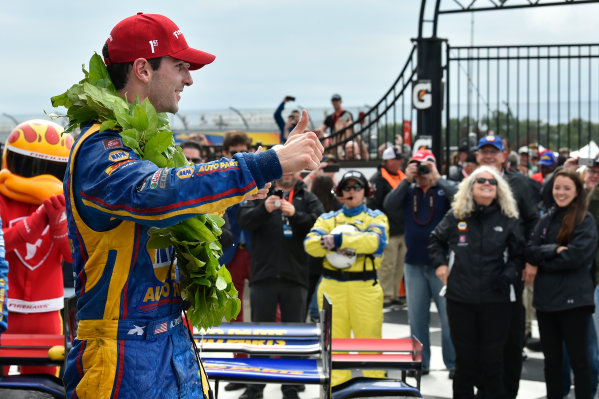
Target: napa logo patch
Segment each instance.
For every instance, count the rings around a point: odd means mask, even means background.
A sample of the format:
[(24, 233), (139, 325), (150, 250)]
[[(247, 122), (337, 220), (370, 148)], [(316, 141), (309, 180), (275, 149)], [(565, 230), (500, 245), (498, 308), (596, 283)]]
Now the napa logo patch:
[(467, 223), (464, 221), (460, 221), (457, 226), (459, 231), (467, 231), (468, 229)]
[(176, 173), (177, 177), (180, 179), (186, 179), (192, 176), (194, 172), (194, 168), (190, 167), (182, 167), (184, 168), (180, 168)]
[(121, 150), (116, 150), (118, 151), (113, 151), (109, 153), (109, 160), (113, 162), (117, 162), (125, 160), (129, 158), (129, 154), (125, 151)]

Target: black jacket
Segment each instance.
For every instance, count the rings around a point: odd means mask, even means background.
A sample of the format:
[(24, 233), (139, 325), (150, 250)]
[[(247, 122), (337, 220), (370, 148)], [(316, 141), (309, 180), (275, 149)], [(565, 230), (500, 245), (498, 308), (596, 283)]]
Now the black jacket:
[(322, 205), (316, 196), (307, 190), (305, 184), (300, 180), (295, 185), (292, 203), (295, 207), (295, 215), (288, 219), (293, 232), (292, 238), (284, 238), (282, 213), (278, 209), (269, 214), (264, 205), (265, 200), (243, 201), (238, 213), (238, 225), (243, 229), (251, 231), (251, 247), (252, 247), (250, 284), (267, 279), (279, 278), (300, 284), (308, 288), (308, 256), (303, 247), (303, 240), (320, 214), (324, 212)]
[[(393, 189), (392, 185), (382, 176), (381, 169), (384, 166), (379, 166), (377, 171), (369, 180), (374, 189), (374, 195), (368, 198), (367, 203), (368, 208), (378, 210), (384, 211), (383, 206), (384, 200), (388, 193), (390, 193)], [(390, 236), (394, 236), (404, 234), (404, 230), (403, 213), (397, 215), (397, 217), (393, 219), (389, 218)]]
[(517, 203), (520, 220), (524, 229), (524, 233), (525, 239), (528, 239), (532, 233), (539, 218), (538, 208), (536, 203), (538, 196), (532, 189), (528, 177), (518, 171), (504, 170), (504, 177), (510, 186), (513, 196)]
[(489, 207), (478, 206), (470, 216), (462, 220), (456, 219), (451, 209), (431, 234), (428, 249), (434, 268), (444, 264), (450, 266), (446, 297), (459, 302), (472, 303), (494, 303), (510, 301), (510, 285), (515, 283), (518, 277), (518, 268), (523, 256), (525, 243), (519, 219), (510, 218), (502, 213), (500, 207), (494, 202)]
[(526, 261), (539, 268), (534, 282), (534, 290), (533, 305), (537, 310), (549, 312), (565, 310), (583, 306), (594, 306), (594, 285), (591, 270), (598, 238), (594, 219), (588, 211), (582, 222), (575, 228), (571, 241), (567, 244), (567, 250), (556, 253), (558, 247), (557, 238), (566, 209), (554, 207), (540, 219), (526, 248)]

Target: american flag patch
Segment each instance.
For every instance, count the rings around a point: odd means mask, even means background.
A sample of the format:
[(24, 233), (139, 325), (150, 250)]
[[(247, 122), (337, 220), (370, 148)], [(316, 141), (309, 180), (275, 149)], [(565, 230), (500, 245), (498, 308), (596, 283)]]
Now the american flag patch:
[(154, 334), (158, 334), (162, 333), (167, 332), (168, 328), (168, 324), (166, 321), (161, 323), (155, 327)]

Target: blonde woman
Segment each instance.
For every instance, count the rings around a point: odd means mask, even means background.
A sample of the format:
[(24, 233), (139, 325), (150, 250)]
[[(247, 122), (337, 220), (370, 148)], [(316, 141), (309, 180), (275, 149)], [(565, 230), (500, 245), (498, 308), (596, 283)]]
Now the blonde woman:
[(453, 398), (474, 398), (474, 388), (475, 384), (485, 391), (487, 398), (505, 398), (505, 390), (503, 382), (503, 347), (508, 334), (511, 316), (510, 302), (516, 301), (513, 283), (518, 278), (517, 265), (521, 264), (525, 242), (518, 218), (517, 206), (508, 184), (493, 167), (482, 166), (461, 182), (452, 204), (452, 208), (431, 234), (429, 244), (429, 254), (437, 275), (446, 286), (446, 300), (451, 336), (456, 352), (456, 369), (453, 384)]

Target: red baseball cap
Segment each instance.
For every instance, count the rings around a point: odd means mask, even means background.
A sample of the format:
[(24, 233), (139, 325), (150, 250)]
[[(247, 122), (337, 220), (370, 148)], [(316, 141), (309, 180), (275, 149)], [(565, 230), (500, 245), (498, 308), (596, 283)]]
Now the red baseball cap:
[(431, 151), (425, 149), (421, 150), (415, 151), (410, 160), (410, 162), (424, 162), (422, 161), (436, 162), (436, 161), (435, 157)]
[(144, 14), (140, 12), (135, 15), (122, 20), (113, 28), (107, 41), (109, 58), (104, 60), (106, 65), (113, 63), (121, 63), (132, 62), (139, 58), (144, 58), (148, 59), (169, 56), (190, 63), (190, 70), (196, 70), (214, 61), (215, 55), (189, 47), (182, 32), (174, 22), (165, 16), (157, 14)]

